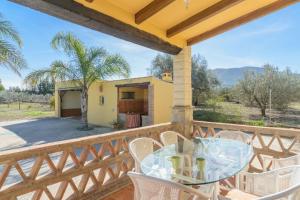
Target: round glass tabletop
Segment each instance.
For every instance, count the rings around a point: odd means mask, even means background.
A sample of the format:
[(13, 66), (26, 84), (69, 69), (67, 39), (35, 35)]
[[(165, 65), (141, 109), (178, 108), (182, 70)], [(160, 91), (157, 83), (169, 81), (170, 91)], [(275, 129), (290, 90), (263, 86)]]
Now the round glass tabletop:
[(144, 174), (155, 177), (173, 181), (187, 185), (198, 185), (211, 183), (234, 176), (236, 174), (246, 167), (252, 157), (253, 153), (252, 146), (235, 140), (211, 138), (203, 139), (205, 138), (196, 138), (192, 141), (180, 141), (176, 144), (164, 147), (145, 157), (141, 163), (141, 169)]

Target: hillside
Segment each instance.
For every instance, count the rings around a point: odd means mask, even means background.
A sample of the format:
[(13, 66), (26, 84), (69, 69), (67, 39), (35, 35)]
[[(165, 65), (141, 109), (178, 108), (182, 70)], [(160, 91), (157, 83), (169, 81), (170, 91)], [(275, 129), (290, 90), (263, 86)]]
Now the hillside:
[(246, 67), (234, 68), (218, 68), (210, 70), (215, 74), (215, 75), (221, 83), (222, 86), (232, 86), (236, 84), (241, 78), (243, 78), (244, 73), (248, 71), (252, 71), (254, 72), (261, 73), (263, 72), (263, 68), (259, 67), (255, 67), (245, 66)]

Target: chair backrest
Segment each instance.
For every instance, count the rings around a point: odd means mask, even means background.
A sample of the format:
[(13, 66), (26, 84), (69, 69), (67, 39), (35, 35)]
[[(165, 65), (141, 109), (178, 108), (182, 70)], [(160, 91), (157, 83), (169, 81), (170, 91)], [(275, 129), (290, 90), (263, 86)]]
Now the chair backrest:
[(260, 200), (273, 200), (278, 199), (284, 197), (288, 197), (289, 200), (300, 200), (300, 165), (294, 165), (296, 166), (291, 166), (261, 173), (244, 173), (240, 174), (240, 189), (248, 193), (255, 194), (253, 195), (261, 196)]
[(188, 141), (188, 139), (181, 135), (181, 134), (174, 131), (165, 131), (160, 134), (160, 139), (164, 146), (175, 144), (179, 143), (178, 142), (178, 138), (180, 138), (184, 140), (184, 141)]
[(139, 138), (137, 138), (133, 140), (129, 143), (129, 151), (135, 161), (135, 170), (138, 172), (140, 172), (140, 164), (143, 159), (154, 151), (154, 146), (156, 145), (160, 147), (161, 149), (162, 145), (160, 143), (155, 140), (151, 138), (143, 137)]
[(134, 199), (137, 200), (177, 200), (190, 199), (203, 200), (207, 200), (211, 197), (203, 193), (198, 190), (173, 182), (139, 174), (140, 173), (129, 172), (128, 174), (132, 181), (135, 189)]
[(221, 138), (228, 139), (237, 140), (244, 143), (249, 144), (251, 144), (251, 137), (249, 136), (245, 133), (241, 131), (221, 130), (223, 131), (219, 131), (215, 136), (217, 138)]
[(281, 168), (290, 166), (295, 165), (300, 165), (300, 154), (299, 154), (285, 158), (275, 159), (274, 158), (270, 161), (272, 162), (271, 165), (270, 169), (272, 170)]

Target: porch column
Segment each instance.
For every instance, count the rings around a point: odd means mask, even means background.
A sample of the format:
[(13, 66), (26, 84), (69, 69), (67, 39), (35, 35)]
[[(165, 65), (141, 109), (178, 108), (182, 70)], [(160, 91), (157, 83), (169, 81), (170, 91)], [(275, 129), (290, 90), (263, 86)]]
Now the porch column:
[(173, 105), (172, 122), (181, 124), (183, 128), (183, 133), (186, 138), (191, 138), (192, 125), (193, 115), (192, 117), (193, 112), (192, 107), (192, 99), (191, 76), (191, 48), (192, 47), (188, 46), (184, 48), (183, 47), (182, 51), (173, 58), (173, 73), (174, 78), (173, 83)]

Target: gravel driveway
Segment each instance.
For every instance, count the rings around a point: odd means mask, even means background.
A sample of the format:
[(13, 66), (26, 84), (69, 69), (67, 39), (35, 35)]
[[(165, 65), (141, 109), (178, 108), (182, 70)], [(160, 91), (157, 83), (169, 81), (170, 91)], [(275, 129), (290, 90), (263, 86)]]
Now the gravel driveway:
[[(102, 127), (94, 127), (94, 129), (89, 131), (81, 131), (77, 129), (80, 125), (80, 120), (69, 118), (59, 119), (61, 118), (46, 118), (42, 119), (23, 120), (0, 122), (0, 151), (22, 147), (29, 146), (57, 141), (64, 140), (98, 134), (114, 131), (112, 128)], [(22, 180), (18, 172), (15, 168), (12, 168), (8, 176), (5, 181), (4, 185), (6, 186), (11, 184), (15, 184)], [(25, 174), (29, 174), (33, 166), (35, 159), (31, 158), (19, 161), (19, 163)], [(43, 163), (39, 171), (39, 177), (49, 173), (49, 166), (45, 163)], [(62, 153), (58, 152), (50, 155), (51, 159), (54, 163), (57, 163)], [(65, 167), (71, 167), (73, 164), (72, 160), (69, 157), (66, 162)], [(18, 199), (25, 200), (32, 199), (30, 194), (26, 194)], [(0, 165), (0, 175), (1, 175), (4, 165)], [(78, 156), (81, 152), (75, 152)], [(47, 197), (43, 197), (40, 199), (44, 199)]]
[(88, 131), (81, 131), (76, 129), (80, 126), (80, 120), (76, 119), (68, 118), (45, 118), (43, 119), (20, 120), (14, 121), (0, 122), (0, 151), (27, 146), (35, 145), (45, 143), (64, 140), (92, 135), (99, 134), (112, 131), (112, 128), (102, 127), (96, 127), (92, 130)]

